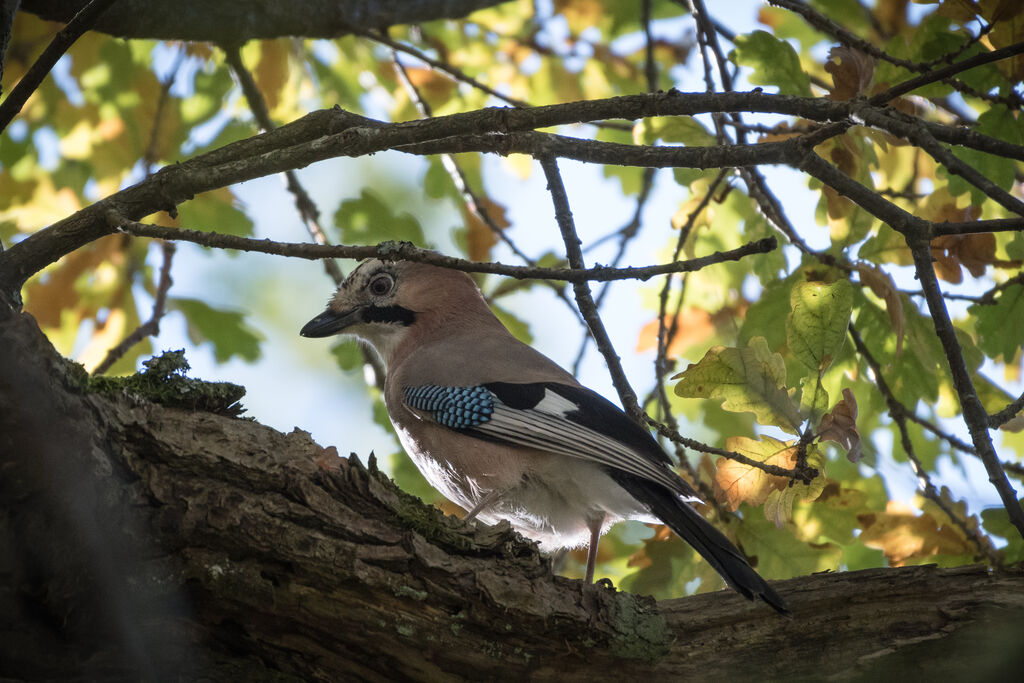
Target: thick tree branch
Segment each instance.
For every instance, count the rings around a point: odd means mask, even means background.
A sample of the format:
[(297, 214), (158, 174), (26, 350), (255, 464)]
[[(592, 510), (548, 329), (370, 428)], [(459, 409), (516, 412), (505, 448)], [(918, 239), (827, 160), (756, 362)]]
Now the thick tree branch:
[(1020, 671), (1024, 573), (976, 567), (937, 570), (934, 566), (818, 574), (777, 584), (795, 612), (793, 620), (780, 619), (726, 590), (663, 603), (552, 575), (549, 564), (504, 525), (484, 527), (444, 516), (403, 493), (373, 469), (337, 457), (299, 432), (285, 435), (249, 421), (160, 405), (122, 393), (102, 395), (86, 390), (26, 316), (0, 310), (0, 452), (0, 549), (6, 580), (0, 586), (0, 656), (6, 676), (25, 680), (178, 678), (216, 681), (481, 678), (618, 681), (624, 669), (650, 680), (701, 680), (709, 670), (728, 680), (867, 676), (913, 666), (915, 674), (934, 677), (965, 671)]
[[(166, 167), (151, 178), (107, 198), (33, 235), (7, 250), (0, 264), (0, 290), (16, 291), (29, 276), (65, 254), (111, 232), (105, 216), (111, 208), (132, 221), (160, 209), (173, 211), (175, 206), (199, 193), (250, 179), (297, 168), (334, 156), (356, 156), (403, 147), (417, 151), (414, 145), (456, 136), (477, 135), (488, 132), (504, 133), (490, 149), (496, 152), (515, 150), (496, 143), (504, 139), (518, 140), (507, 135), (537, 128), (615, 117), (636, 118), (647, 116), (739, 111), (773, 112), (820, 120), (844, 120), (855, 110), (862, 114), (865, 107), (819, 99), (798, 98), (760, 93), (686, 94), (675, 91), (524, 109), (493, 108), (425, 120), (386, 124), (336, 109), (315, 112), (271, 132), (227, 146), (181, 164)], [(731, 166), (761, 163), (796, 162), (799, 138), (773, 144), (716, 148), (654, 148), (637, 150), (557, 137), (551, 144), (568, 154), (582, 150), (596, 150), (584, 158), (618, 163), (614, 155), (630, 149), (630, 163), (649, 165)], [(524, 149), (538, 149), (537, 136), (523, 142)], [(807, 142), (821, 142), (817, 132)]]
[[(118, 6), (96, 23), (96, 30), (123, 38), (140, 38), (164, 40), (207, 41), (220, 44), (243, 43), (248, 40), (298, 36), (309, 38), (335, 38), (352, 33), (352, 27), (372, 29), (400, 24), (412, 24), (439, 19), (464, 17), (476, 10), (499, 4), (505, 0), (406, 0), (396, 3), (371, 0), (348, 0), (342, 3), (325, 0), (295, 0), (285, 3), (274, 0), (234, 0), (230, 2), (210, 2), (206, 0), (179, 0), (167, 3), (154, 3), (147, 0), (119, 0)], [(86, 0), (22, 0), (22, 8), (49, 20), (66, 21), (84, 4)]]

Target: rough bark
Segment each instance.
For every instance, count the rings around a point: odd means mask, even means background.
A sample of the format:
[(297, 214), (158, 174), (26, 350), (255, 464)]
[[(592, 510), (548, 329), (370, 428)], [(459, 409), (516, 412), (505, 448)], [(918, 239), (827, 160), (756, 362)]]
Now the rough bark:
[[(342, 2), (327, 0), (233, 0), (229, 2), (211, 2), (207, 0), (119, 0), (96, 22), (95, 30), (119, 37), (170, 40), (208, 41), (224, 44), (236, 44), (251, 39), (265, 39), (289, 36), (312, 38), (335, 38), (350, 33), (354, 29), (384, 29), (391, 25), (417, 23), (438, 19), (463, 17), (478, 9), (498, 4), (506, 0), (346, 0)], [(48, 20), (68, 22), (89, 0), (23, 0), (22, 9)]]
[(0, 676), (18, 679), (341, 680), (621, 679), (623, 672), (658, 680), (858, 679), (893, 673), (991, 681), (1024, 665), (1024, 571), (926, 567), (817, 575), (779, 583), (795, 615), (788, 620), (726, 591), (662, 603), (552, 575), (549, 563), (505, 526), (469, 526), (402, 493), (386, 477), (354, 460), (337, 460), (300, 431), (285, 435), (248, 420), (160, 405), (130, 394), (89, 391), (83, 374), (58, 356), (29, 316), (4, 306), (0, 316)]

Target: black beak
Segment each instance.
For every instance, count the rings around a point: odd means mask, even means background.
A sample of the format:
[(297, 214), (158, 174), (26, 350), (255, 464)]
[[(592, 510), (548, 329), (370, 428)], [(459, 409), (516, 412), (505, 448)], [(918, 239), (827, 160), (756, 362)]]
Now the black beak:
[(320, 338), (338, 334), (348, 327), (362, 320), (361, 309), (357, 308), (351, 311), (339, 313), (329, 309), (314, 318), (304, 325), (299, 334), (304, 337), (313, 338)]

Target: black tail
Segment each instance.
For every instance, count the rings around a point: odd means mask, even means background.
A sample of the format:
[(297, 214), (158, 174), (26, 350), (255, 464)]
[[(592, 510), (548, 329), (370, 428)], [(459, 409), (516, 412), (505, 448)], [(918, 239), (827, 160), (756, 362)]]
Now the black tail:
[(610, 470), (608, 474), (638, 501), (647, 505), (652, 513), (659, 518), (692, 547), (721, 575), (729, 586), (751, 600), (759, 597), (781, 614), (790, 614), (785, 601), (755, 571), (740, 552), (726, 537), (676, 494), (657, 484), (621, 471)]

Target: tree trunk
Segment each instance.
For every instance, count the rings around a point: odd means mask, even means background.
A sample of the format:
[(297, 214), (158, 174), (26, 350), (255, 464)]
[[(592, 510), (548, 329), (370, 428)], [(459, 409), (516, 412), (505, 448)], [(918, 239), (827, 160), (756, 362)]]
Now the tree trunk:
[(373, 466), (337, 458), (302, 432), (280, 433), (248, 420), (222, 415), (231, 399), (202, 399), (199, 385), (171, 375), (160, 382), (202, 410), (160, 405), (127, 391), (91, 388), (83, 371), (59, 357), (28, 315), (0, 307), (0, 677), (57, 680), (342, 680), (621, 679), (623, 675), (660, 680), (854, 679), (903, 676), (985, 680), (1017, 677), (1024, 666), (1024, 572), (916, 567), (808, 576), (777, 584), (794, 612), (791, 620), (727, 591), (662, 602), (552, 575), (549, 562), (506, 526), (465, 525), (399, 490)]

